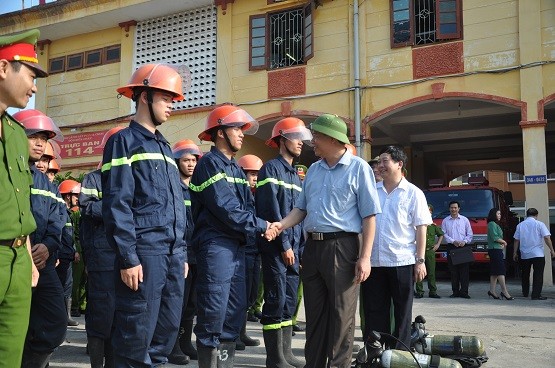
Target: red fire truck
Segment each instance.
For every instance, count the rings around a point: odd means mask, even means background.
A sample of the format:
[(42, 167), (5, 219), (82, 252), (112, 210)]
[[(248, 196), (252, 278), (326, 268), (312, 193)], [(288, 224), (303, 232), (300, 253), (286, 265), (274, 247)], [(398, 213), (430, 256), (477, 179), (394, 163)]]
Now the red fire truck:
[[(460, 213), (469, 219), (473, 233), (472, 247), (476, 263), (489, 263), (489, 258), (487, 250), (487, 217), (491, 208), (498, 207), (501, 212), (501, 224), (508, 247), (507, 252), (508, 256), (507, 260), (511, 264), (513, 237), (518, 221), (516, 214), (508, 207), (513, 204), (512, 194), (490, 186), (488, 181), (481, 175), (480, 177), (470, 177), (467, 185), (446, 187), (441, 180), (432, 179), (429, 183), (429, 189), (424, 191), (428, 203), (433, 205), (434, 209), (432, 216), (435, 223), (440, 226), (443, 219), (450, 215), (449, 204), (452, 200), (459, 202), (461, 209)], [(436, 252), (436, 261), (447, 263), (447, 258), (446, 244), (442, 244)]]

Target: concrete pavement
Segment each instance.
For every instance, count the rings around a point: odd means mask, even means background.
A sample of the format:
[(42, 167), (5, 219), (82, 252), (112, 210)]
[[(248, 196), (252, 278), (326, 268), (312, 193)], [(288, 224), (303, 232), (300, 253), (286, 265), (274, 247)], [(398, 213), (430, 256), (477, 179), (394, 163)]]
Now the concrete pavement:
[[(534, 301), (521, 296), (519, 281), (511, 280), (509, 284), (509, 291), (516, 299), (512, 301), (502, 300), (494, 300), (488, 297), (489, 283), (485, 281), (471, 281), (470, 290), (471, 300), (447, 297), (451, 294), (449, 281), (439, 281), (438, 288), (442, 299), (415, 299), (413, 310), (413, 317), (420, 314), (427, 319), (426, 327), (429, 333), (451, 335), (475, 335), (483, 340), (489, 360), (483, 367), (497, 368), (516, 367), (545, 368), (554, 366), (555, 358), (555, 286), (544, 287), (543, 295), (549, 298), (544, 301)], [(50, 367), (55, 368), (67, 367), (76, 368), (90, 367), (88, 357), (85, 353), (86, 335), (83, 324), (85, 318), (79, 317), (80, 326), (68, 328), (67, 341), (52, 356)], [(249, 336), (261, 339), (261, 345), (257, 347), (248, 347), (246, 351), (236, 353), (235, 367), (265, 367), (265, 352), (260, 324), (249, 322), (247, 327)], [(299, 332), (293, 339), (294, 352), (298, 356), (302, 356), (305, 337), (305, 332)], [(299, 320), (304, 321), (304, 309), (301, 309)], [(193, 361), (187, 367), (198, 367), (197, 362)], [(361, 338), (361, 333), (358, 327), (355, 336)], [(163, 367), (174, 368), (178, 365), (168, 364)], [(361, 341), (355, 341), (361, 346)]]

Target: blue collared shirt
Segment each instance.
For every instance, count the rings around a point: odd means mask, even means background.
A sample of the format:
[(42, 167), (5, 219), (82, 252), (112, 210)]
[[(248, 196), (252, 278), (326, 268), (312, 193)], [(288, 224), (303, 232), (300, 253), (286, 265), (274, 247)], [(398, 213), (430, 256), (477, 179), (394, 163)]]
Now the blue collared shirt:
[(330, 168), (325, 160), (320, 160), (313, 164), (308, 171), (303, 186), (303, 190), (299, 196), (296, 207), (308, 213), (304, 221), (304, 230), (308, 232), (334, 232), (341, 231), (362, 233), (362, 219), (381, 212), (373, 173), (366, 161), (346, 151), (337, 164)]

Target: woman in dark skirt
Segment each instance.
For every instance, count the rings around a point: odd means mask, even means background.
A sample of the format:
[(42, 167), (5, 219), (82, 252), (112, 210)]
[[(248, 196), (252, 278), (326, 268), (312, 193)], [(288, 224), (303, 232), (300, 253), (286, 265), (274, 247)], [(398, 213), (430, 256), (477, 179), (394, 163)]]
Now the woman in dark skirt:
[[(512, 300), (514, 299), (509, 293), (506, 287), (505, 278), (506, 269), (505, 266), (504, 254), (503, 252), (507, 245), (506, 241), (503, 238), (503, 231), (499, 224), (501, 217), (501, 211), (497, 208), (492, 208), (489, 212), (487, 220), (488, 222), (488, 231), (487, 235), (488, 245), (488, 252), (490, 260), (490, 289), (488, 293), (489, 296), (495, 299), (503, 298), (508, 300)], [(498, 281), (501, 287), (500, 297), (496, 294), (496, 285)]]

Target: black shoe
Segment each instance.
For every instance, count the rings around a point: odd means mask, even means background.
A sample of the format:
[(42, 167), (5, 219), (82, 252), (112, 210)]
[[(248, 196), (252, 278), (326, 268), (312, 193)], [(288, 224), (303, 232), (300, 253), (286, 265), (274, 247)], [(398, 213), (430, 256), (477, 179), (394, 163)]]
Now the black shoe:
[(302, 326), (298, 324), (294, 324), (292, 327), (293, 331), (298, 332), (306, 331), (304, 330), (306, 329)]
[(243, 342), (239, 339), (238, 338), (235, 342), (235, 350), (237, 350), (242, 351), (246, 349), (246, 346), (244, 342)]
[(247, 321), (252, 322), (259, 322), (259, 318), (257, 318), (254, 314), (250, 314), (250, 312), (247, 316)]
[(429, 296), (431, 298), (439, 299), (442, 297), (438, 295), (439, 294), (434, 293), (430, 293)]
[(467, 299), (471, 299), (470, 295), (468, 294), (460, 294), (459, 297)]
[(259, 319), (263, 318), (262, 317), (262, 312), (257, 310), (255, 310), (253, 314), (255, 314), (253, 315)]
[(531, 300), (545, 300), (548, 298), (543, 296), (539, 295), (541, 296), (536, 297), (532, 297)]
[(492, 298), (497, 300), (501, 298), (490, 291), (488, 291), (487, 294), (489, 297), (493, 297)]
[(501, 291), (500, 296), (502, 300), (503, 298), (507, 300), (514, 300), (515, 298), (511, 296), (509, 296), (509, 297), (502, 292)]
[(418, 299), (423, 298), (423, 294), (415, 293), (414, 294), (414, 298)]
[(456, 298), (460, 297), (460, 294), (458, 293), (454, 293), (449, 296), (451, 298)]

